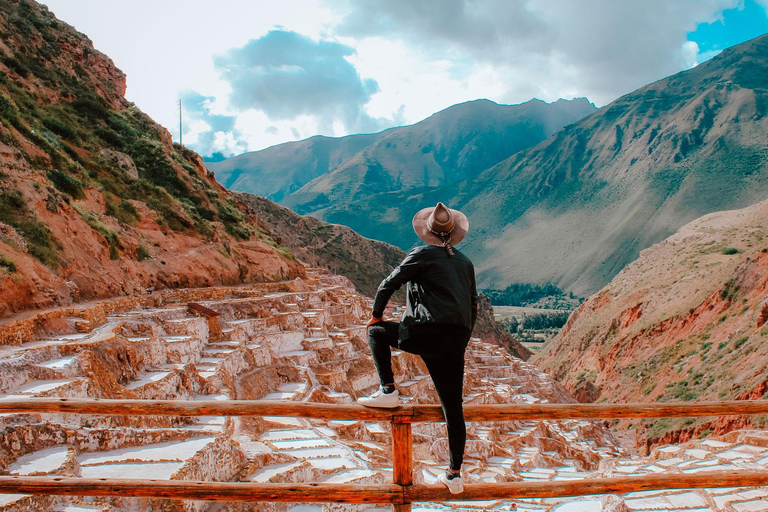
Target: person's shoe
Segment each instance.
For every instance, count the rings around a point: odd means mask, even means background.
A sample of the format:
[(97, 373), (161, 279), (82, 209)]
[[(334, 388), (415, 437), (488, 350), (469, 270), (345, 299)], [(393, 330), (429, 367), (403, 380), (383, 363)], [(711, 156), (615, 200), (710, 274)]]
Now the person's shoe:
[(446, 486), (451, 494), (458, 494), (463, 492), (464, 488), (463, 481), (460, 474), (455, 474), (447, 470), (439, 475), (438, 474), (437, 480), (441, 483)]
[(379, 388), (376, 392), (371, 395), (358, 398), (357, 403), (366, 407), (387, 408), (396, 408), (400, 406), (399, 392), (396, 390), (391, 393), (384, 393), (383, 389)]

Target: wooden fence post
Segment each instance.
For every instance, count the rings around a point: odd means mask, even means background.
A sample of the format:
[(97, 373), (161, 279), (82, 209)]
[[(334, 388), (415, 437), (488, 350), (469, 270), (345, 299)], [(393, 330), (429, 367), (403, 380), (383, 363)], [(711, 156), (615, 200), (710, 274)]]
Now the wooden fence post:
[[(410, 418), (406, 417), (395, 416), (392, 420), (393, 460), (393, 479), (395, 484), (402, 486), (409, 486), (413, 485), (412, 432), (411, 427)], [(399, 504), (393, 504), (393, 512), (411, 512), (412, 506), (410, 502)]]

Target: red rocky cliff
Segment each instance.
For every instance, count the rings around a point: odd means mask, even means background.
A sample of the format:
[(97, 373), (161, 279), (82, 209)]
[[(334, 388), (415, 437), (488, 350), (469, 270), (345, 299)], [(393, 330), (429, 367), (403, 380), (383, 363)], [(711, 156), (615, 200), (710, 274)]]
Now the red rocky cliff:
[(27, 0), (13, 0), (0, 4), (0, 266), (0, 317), (31, 308), (40, 308), (96, 298), (135, 294), (154, 288), (193, 287), (295, 278), (304, 274), (304, 268), (276, 244), (268, 227), (216, 182), (197, 154), (173, 143), (169, 133), (125, 100), (125, 76), (108, 57), (95, 50), (88, 38), (54, 17), (45, 7)]

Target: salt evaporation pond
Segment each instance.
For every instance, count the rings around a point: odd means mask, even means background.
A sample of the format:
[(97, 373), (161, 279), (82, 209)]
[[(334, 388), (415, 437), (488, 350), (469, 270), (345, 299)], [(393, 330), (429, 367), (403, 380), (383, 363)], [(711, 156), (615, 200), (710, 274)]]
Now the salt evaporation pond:
[(17, 494), (0, 494), (0, 507), (14, 502), (23, 498), (29, 495)]
[(22, 456), (8, 468), (11, 474), (24, 475), (29, 475), (33, 473), (49, 473), (54, 471), (60, 467), (65, 462), (68, 451), (68, 446), (58, 446), (51, 448), (38, 451)]
[(31, 394), (35, 394), (40, 393), (54, 389), (62, 386), (71, 382), (71, 380), (51, 380), (47, 381), (36, 381), (35, 383), (29, 384), (20, 388), (15, 391), (16, 393)]
[(304, 463), (302, 461), (273, 465), (260, 469), (251, 476), (250, 481), (258, 483), (268, 483), (272, 477), (284, 473), (300, 466)]
[(171, 372), (165, 371), (161, 371), (159, 372), (148, 372), (141, 375), (138, 379), (131, 382), (125, 386), (128, 389), (134, 389), (153, 382), (157, 382), (167, 376)]
[(185, 464), (181, 461), (175, 461), (173, 462), (146, 462), (130, 463), (108, 464), (101, 464), (90, 466), (83, 466), (81, 470), (83, 478), (130, 478), (167, 480)]
[(212, 437), (203, 437), (185, 441), (161, 443), (114, 450), (113, 451), (82, 454), (77, 458), (81, 465), (96, 465), (130, 460), (153, 461), (175, 461), (188, 459), (209, 443), (216, 439)]
[(52, 369), (63, 369), (71, 365), (74, 360), (75, 360), (75, 356), (69, 356), (51, 360), (39, 364), (39, 366), (46, 367)]

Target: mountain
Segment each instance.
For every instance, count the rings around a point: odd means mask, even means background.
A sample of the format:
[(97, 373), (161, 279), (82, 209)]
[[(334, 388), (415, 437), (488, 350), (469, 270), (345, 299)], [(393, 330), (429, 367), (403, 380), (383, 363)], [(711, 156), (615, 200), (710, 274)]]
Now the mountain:
[(314, 212), (326, 206), (389, 191), (409, 190), (415, 187), (440, 185), (471, 177), (516, 152), (540, 142), (564, 126), (592, 113), (596, 108), (584, 98), (571, 101), (559, 100), (551, 105), (537, 99), (518, 105), (500, 105), (487, 100), (478, 100), (452, 106), (414, 125), (390, 129), (377, 134), (337, 138), (319, 137), (279, 145), (260, 151), (248, 153), (209, 165), (220, 182), (230, 189), (262, 195), (288, 206), (300, 213)]
[[(306, 234), (289, 232), (311, 225), (313, 232), (341, 233), (340, 238), (327, 241), (334, 254), (311, 261), (329, 266), (332, 257), (351, 265), (359, 258), (360, 268), (350, 277), (363, 285), (387, 274), (399, 259), (398, 250), (317, 221), (302, 223), (284, 220), (275, 205), (255, 209), (219, 185), (198, 154), (172, 142), (170, 133), (125, 99), (125, 75), (82, 34), (54, 17), (46, 7), (28, 0), (0, 1), (0, 236), (0, 318), (32, 308), (43, 308), (108, 297), (141, 295), (154, 288), (203, 287), (291, 279), (305, 275), (305, 268), (288, 247), (282, 246), (275, 239), (298, 240)], [(338, 240), (352, 240), (353, 252)], [(312, 252), (297, 252), (300, 257)]]
[[(583, 402), (660, 402), (747, 399), (761, 399), (768, 388), (768, 300), (768, 200), (743, 209), (713, 213), (687, 224), (672, 236), (642, 252), (637, 260), (627, 266), (604, 288), (585, 302), (574, 312), (563, 330), (534, 356), (535, 365), (559, 380)], [(760, 418), (724, 418), (718, 421), (696, 421), (678, 419), (639, 425), (639, 436), (657, 440), (665, 435), (663, 442), (689, 439), (712, 430), (726, 430), (726, 425), (747, 426)]]
[[(276, 242), (281, 246), (286, 247), (301, 261), (313, 267), (322, 267), (330, 270), (335, 274), (346, 276), (355, 286), (358, 292), (368, 296), (375, 296), (379, 283), (406, 257), (403, 251), (389, 244), (365, 238), (345, 226), (326, 223), (309, 216), (301, 216), (288, 209), (260, 196), (244, 193), (234, 193), (235, 197), (244, 203), (260, 222), (267, 226)], [(404, 300), (404, 296), (397, 295), (399, 299)]]
[(302, 213), (308, 213), (356, 200), (364, 201), (374, 196), (389, 192), (408, 191), (421, 187), (434, 187), (474, 178), (482, 171), (521, 150), (537, 144), (566, 125), (575, 122), (597, 109), (583, 97), (572, 101), (560, 100), (551, 104), (536, 99), (517, 105), (500, 105), (487, 100), (477, 100), (449, 107), (414, 125), (392, 130), (384, 137), (355, 155), (330, 172), (316, 178), (283, 200), (284, 204)]
[(354, 135), (340, 138), (317, 136), (301, 141), (277, 145), (260, 151), (250, 152), (218, 162), (208, 162), (208, 166), (215, 174), (218, 181), (230, 190), (250, 193), (263, 196), (274, 201), (279, 201), (315, 178), (331, 171), (363, 149), (385, 136), (389, 130), (375, 134)]
[(312, 214), (326, 221), (344, 224), (363, 234), (405, 247), (417, 241), (409, 229), (412, 213), (439, 200), (468, 214), (471, 231), (461, 246), (477, 265), (479, 287), (501, 289), (513, 283), (550, 283), (584, 297), (600, 289), (642, 250), (670, 235), (687, 222), (714, 211), (744, 207), (768, 197), (768, 35), (728, 49), (707, 62), (629, 93), (534, 147), (519, 152), (473, 178), (450, 185), (383, 194), (371, 198), (334, 205)]

